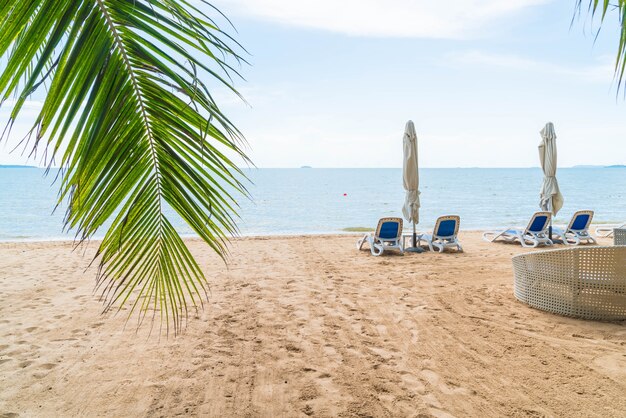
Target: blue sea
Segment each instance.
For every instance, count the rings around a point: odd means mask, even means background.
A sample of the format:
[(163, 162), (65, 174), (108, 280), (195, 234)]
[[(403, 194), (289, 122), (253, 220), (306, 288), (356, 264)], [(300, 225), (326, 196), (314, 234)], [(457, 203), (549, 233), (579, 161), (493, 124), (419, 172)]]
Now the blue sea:
[[(251, 183), (248, 188), (253, 198), (240, 198), (239, 223), (240, 234), (244, 236), (345, 233), (346, 228), (366, 227), (373, 228), (381, 216), (400, 216), (404, 195), (401, 169), (304, 169), (245, 169)], [(420, 169), (421, 208), (418, 229), (427, 230), (432, 227), (436, 218), (445, 214), (457, 214), (461, 216), (461, 229), (479, 230), (526, 224), (531, 214), (538, 209), (539, 193), (543, 175), (539, 168), (515, 169), (485, 169), (481, 168), (437, 169)], [(44, 176), (44, 170), (35, 168), (0, 168), (0, 241), (74, 239), (73, 231), (63, 232), (64, 205), (54, 210), (58, 191), (58, 183), (54, 183), (55, 171)], [(566, 203), (554, 223), (566, 223), (575, 210), (590, 209), (595, 211), (594, 223), (616, 223), (626, 221), (626, 168), (560, 168), (556, 174)], [(174, 220), (177, 229), (184, 235), (194, 234), (179, 218)]]

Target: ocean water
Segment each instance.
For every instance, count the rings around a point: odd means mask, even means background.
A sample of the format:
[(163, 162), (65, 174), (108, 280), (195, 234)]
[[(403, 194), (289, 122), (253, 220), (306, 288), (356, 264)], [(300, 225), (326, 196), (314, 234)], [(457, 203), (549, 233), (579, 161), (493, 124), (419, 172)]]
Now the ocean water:
[[(373, 228), (381, 216), (400, 216), (404, 195), (401, 169), (249, 169), (245, 171), (252, 183), (248, 186), (253, 199), (240, 198), (239, 223), (240, 235), (265, 235), (343, 233), (346, 228), (365, 227)], [(438, 215), (457, 214), (461, 216), (461, 229), (480, 230), (526, 224), (531, 214), (538, 209), (539, 193), (543, 175), (539, 168), (515, 169), (420, 169), (421, 208), (418, 229), (431, 230)], [(58, 185), (53, 183), (55, 172), (44, 177), (44, 170), (32, 168), (0, 168), (0, 241), (27, 240), (73, 239), (73, 231), (63, 232), (64, 205), (55, 210)], [(566, 203), (556, 218), (555, 223), (566, 223), (576, 210), (591, 209), (595, 211), (594, 223), (614, 223), (626, 221), (626, 168), (559, 168), (557, 176)], [(178, 218), (173, 223), (183, 235), (193, 235), (192, 231)]]

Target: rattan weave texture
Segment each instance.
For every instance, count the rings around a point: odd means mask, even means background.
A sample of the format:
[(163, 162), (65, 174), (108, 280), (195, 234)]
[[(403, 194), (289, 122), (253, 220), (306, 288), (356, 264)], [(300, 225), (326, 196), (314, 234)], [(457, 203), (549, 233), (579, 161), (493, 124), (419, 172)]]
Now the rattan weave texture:
[(517, 299), (535, 308), (562, 315), (595, 320), (613, 320), (626, 319), (626, 246), (595, 246), (593, 247), (580, 247), (527, 253), (513, 257), (514, 277), (514, 294)]
[(614, 229), (614, 245), (626, 245), (626, 229), (621, 229), (618, 228)]

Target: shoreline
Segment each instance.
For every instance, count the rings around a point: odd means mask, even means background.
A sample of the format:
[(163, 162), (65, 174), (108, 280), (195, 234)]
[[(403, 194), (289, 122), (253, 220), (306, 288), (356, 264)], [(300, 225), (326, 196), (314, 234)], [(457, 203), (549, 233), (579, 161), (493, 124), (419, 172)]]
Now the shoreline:
[[(361, 236), (367, 233), (375, 231), (375, 227), (368, 231), (339, 231), (323, 232), (289, 233), (257, 234), (243, 235), (226, 238), (231, 241), (246, 239), (261, 239), (299, 237), (330, 237), (353, 236)], [(43, 243), (47, 242), (75, 244), (79, 242), (62, 237), (44, 238), (36, 238), (4, 239), (0, 239), (0, 244), (21, 243)], [(459, 233), (464, 234), (484, 233), (483, 232), (503, 229), (507, 227), (497, 227), (495, 228), (469, 229), (461, 229)], [(593, 232), (598, 227), (617, 224), (615, 223), (593, 223), (589, 229), (594, 237), (597, 238)], [(200, 241), (200, 238), (196, 235), (180, 235), (184, 241)], [(102, 241), (103, 237), (99, 237), (84, 241), (87, 242), (97, 242)], [(418, 229), (417, 233), (424, 232), (432, 232), (428, 229)], [(404, 230), (404, 234), (412, 233), (412, 230)], [(515, 227), (525, 228), (525, 225), (517, 225)], [(513, 225), (509, 225), (508, 227), (513, 227)]]

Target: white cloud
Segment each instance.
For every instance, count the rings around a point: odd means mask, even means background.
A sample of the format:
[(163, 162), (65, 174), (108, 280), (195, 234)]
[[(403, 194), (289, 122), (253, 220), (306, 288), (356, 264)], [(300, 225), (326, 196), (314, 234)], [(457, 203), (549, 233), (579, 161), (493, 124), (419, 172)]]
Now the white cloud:
[(552, 0), (451, 0), (443, 1), (421, 0), (228, 0), (218, 0), (213, 3), (229, 16), (240, 15), (290, 25), (324, 30), (356, 36), (441, 38), (456, 39), (474, 36), (483, 26), (502, 18), (511, 16), (520, 11), (531, 6), (547, 3)]
[(270, 86), (263, 87), (247, 85), (242, 83), (242, 86), (236, 86), (237, 90), (243, 99), (230, 90), (224, 87), (219, 87), (211, 90), (211, 95), (219, 107), (238, 109), (249, 108), (253, 108), (260, 103), (273, 103), (279, 100), (284, 100), (289, 98), (289, 92), (298, 86), (288, 85), (284, 83), (275, 83)]
[[(32, 100), (27, 100), (23, 103), (22, 108), (26, 110), (39, 110), (43, 107), (43, 103), (42, 101)], [(2, 110), (8, 109), (12, 109), (15, 105), (17, 101), (13, 99), (8, 99), (2, 103)]]
[(602, 82), (611, 82), (614, 72), (614, 64), (613, 57), (605, 56), (599, 57), (595, 64), (577, 67), (536, 60), (513, 54), (500, 54), (488, 53), (480, 51), (464, 51), (446, 55), (446, 63), (452, 62), (464, 65), (475, 65), (493, 68), (501, 68), (520, 71), (543, 73), (582, 79), (587, 81)]

